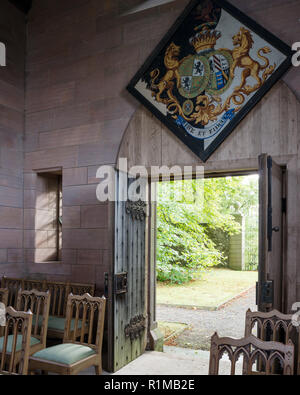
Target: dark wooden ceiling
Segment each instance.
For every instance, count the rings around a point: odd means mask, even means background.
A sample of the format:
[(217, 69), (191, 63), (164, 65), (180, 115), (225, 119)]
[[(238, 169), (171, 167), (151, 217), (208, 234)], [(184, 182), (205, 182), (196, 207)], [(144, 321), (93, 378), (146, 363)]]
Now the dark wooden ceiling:
[(24, 13), (28, 13), (30, 9), (32, 4), (32, 0), (8, 0)]

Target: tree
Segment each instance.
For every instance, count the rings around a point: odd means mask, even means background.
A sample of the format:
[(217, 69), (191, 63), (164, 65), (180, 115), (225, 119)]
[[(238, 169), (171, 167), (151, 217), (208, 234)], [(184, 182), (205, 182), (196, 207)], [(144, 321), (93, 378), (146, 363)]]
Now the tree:
[(245, 177), (228, 177), (202, 180), (179, 181), (160, 183), (158, 187), (157, 222), (157, 277), (159, 281), (169, 281), (173, 283), (182, 283), (190, 281), (198, 276), (209, 267), (223, 264), (225, 258), (211, 237), (212, 231), (219, 230), (231, 235), (240, 231), (240, 226), (235, 220), (233, 213), (239, 213), (243, 214), (251, 207), (257, 203), (257, 179), (245, 181)]

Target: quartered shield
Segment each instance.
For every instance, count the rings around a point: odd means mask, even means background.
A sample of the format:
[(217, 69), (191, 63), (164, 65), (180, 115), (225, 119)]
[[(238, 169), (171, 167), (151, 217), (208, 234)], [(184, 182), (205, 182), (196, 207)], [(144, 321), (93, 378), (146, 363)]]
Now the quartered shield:
[(209, 82), (210, 74), (210, 68), (209, 63), (207, 58), (203, 56), (193, 55), (195, 56), (190, 56), (183, 60), (180, 66), (178, 71), (180, 76), (181, 81), (181, 85), (179, 89), (180, 94), (184, 97), (188, 99), (193, 99), (201, 94), (206, 88)]

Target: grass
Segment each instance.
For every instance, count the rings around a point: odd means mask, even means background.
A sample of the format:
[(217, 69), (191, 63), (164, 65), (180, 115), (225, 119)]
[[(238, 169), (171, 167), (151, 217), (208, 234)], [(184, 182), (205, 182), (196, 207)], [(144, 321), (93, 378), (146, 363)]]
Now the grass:
[(157, 289), (157, 304), (163, 304), (196, 307), (214, 310), (214, 309), (248, 289), (255, 286), (258, 276), (257, 272), (234, 271), (227, 269), (219, 269), (213, 268), (209, 272), (202, 274), (200, 279), (181, 285), (174, 285), (158, 282)]

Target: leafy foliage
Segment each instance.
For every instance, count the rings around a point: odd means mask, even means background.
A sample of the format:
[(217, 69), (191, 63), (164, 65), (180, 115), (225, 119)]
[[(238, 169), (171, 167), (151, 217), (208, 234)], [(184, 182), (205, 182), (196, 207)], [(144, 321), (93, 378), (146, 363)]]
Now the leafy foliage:
[(209, 267), (224, 265), (226, 260), (221, 246), (217, 244), (215, 238), (211, 235), (217, 232), (222, 232), (228, 235), (234, 234), (240, 231), (240, 225), (236, 222), (232, 213), (244, 213), (257, 202), (257, 194), (256, 181), (245, 184), (242, 177), (229, 177), (203, 180), (179, 181), (158, 184), (157, 225), (157, 277), (159, 281), (166, 281), (179, 284), (190, 281), (198, 276)]
[(259, 221), (258, 206), (251, 209), (246, 217), (245, 224), (245, 269), (249, 271), (254, 271), (258, 270), (259, 244), (258, 236), (259, 228)]

